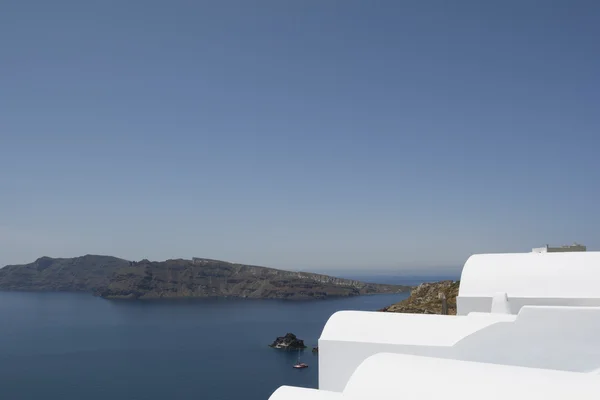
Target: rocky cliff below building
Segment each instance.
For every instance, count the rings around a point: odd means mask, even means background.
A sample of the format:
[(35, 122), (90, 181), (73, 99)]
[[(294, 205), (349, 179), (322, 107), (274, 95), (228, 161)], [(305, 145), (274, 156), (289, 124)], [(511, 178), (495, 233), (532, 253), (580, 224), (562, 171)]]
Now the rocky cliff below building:
[(391, 305), (379, 311), (405, 313), (436, 314), (442, 314), (442, 301), (439, 293), (443, 293), (446, 299), (448, 308), (448, 315), (456, 315), (456, 298), (458, 295), (460, 281), (448, 281), (450, 280), (432, 283), (424, 283), (413, 289), (409, 297), (401, 302)]
[(6, 266), (0, 270), (0, 290), (89, 292), (106, 298), (141, 299), (204, 297), (274, 298), (283, 299), (319, 299), (334, 297), (384, 293), (396, 293), (408, 291), (411, 287), (398, 285), (375, 284), (310, 273), (285, 271), (271, 268), (230, 263), (222, 261), (198, 258), (190, 260), (179, 259), (156, 262), (145, 260), (135, 262), (107, 256), (86, 255), (74, 258), (55, 258), (43, 257), (30, 264)]

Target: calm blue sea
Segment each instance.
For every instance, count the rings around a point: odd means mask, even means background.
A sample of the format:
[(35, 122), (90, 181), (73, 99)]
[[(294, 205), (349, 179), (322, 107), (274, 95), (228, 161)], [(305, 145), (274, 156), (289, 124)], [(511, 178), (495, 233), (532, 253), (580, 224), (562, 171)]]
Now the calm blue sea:
[(303, 302), (289, 302), (273, 300), (244, 300), (234, 299), (154, 301), (150, 302), (110, 301), (84, 294), (0, 292), (0, 399), (121, 400), (150, 399), (266, 400), (275, 389), (283, 384), (317, 388), (318, 367), (317, 358), (310, 350), (302, 352), (301, 360), (309, 364), (309, 369), (297, 370), (291, 368), (298, 354), (271, 349), (267, 346), (278, 336), (293, 331), (310, 346), (316, 345), (325, 322), (337, 310), (376, 310), (405, 298), (408, 294), (366, 296), (353, 298)]

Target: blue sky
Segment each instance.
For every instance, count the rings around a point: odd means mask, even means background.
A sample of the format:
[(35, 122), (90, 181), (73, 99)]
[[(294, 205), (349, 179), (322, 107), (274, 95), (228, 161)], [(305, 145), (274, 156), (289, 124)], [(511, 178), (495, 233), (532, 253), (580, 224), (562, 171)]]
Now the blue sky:
[(599, 249), (600, 141), (600, 3), (593, 1), (258, 1), (104, 1), (100, 2), (23, 0), (2, 3), (0, 28), (0, 264), (29, 262), (40, 256), (114, 255), (129, 259), (160, 259), (198, 256), (291, 269), (332, 270), (446, 271), (462, 265), (470, 253), (524, 251), (546, 243), (563, 244), (578, 241)]

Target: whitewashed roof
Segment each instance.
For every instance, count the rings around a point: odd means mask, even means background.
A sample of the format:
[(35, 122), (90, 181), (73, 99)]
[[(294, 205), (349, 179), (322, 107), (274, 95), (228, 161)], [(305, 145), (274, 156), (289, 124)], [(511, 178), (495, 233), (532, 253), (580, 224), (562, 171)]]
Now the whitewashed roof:
[(562, 253), (530, 253), (486, 254), (474, 255), (469, 258), (463, 268), (459, 292), (460, 297), (489, 297), (499, 292), (507, 293), (508, 297), (563, 298), (600, 298), (600, 252), (566, 252)]
[(338, 341), (429, 346), (451, 346), (469, 335), (497, 322), (510, 320), (514, 321), (517, 316), (509, 315), (478, 313), (471, 316), (456, 316), (413, 314), (398, 314), (378, 312), (354, 311), (341, 311), (333, 314), (327, 322), (319, 340), (324, 341), (333, 340)]
[(341, 392), (356, 369), (366, 358), (381, 352), (427, 356), (440, 358), (589, 373), (600, 369), (600, 307), (554, 306), (523, 306), (517, 314), (471, 313), (465, 316), (449, 316), (348, 311), (336, 313), (329, 319), (319, 340), (319, 388), (337, 392)]
[(344, 398), (358, 398), (378, 400), (389, 399), (436, 399), (449, 397), (464, 400), (499, 399), (526, 399), (563, 400), (567, 399), (588, 400), (597, 399), (600, 394), (600, 380), (598, 376), (571, 372), (480, 363), (456, 360), (414, 356), (401, 354), (380, 353), (369, 358), (361, 364), (351, 378), (343, 392)]
[(287, 386), (280, 386), (269, 398), (269, 400), (345, 400), (341, 393), (319, 390)]
[(429, 400), (444, 398), (459, 398), (463, 400), (486, 400), (527, 399), (560, 400), (570, 399), (585, 400), (597, 400), (600, 390), (600, 380), (598, 376), (573, 372), (480, 363), (457, 360), (387, 353), (380, 353), (368, 358), (359, 365), (342, 392), (338, 393), (329, 391), (283, 386), (273, 393), (269, 400), (368, 400), (417, 399)]
[(462, 400), (501, 399), (596, 399), (600, 394), (600, 266), (600, 252), (488, 254), (472, 256), (468, 259), (463, 270), (457, 305), (457, 316), (348, 311), (337, 312), (327, 321), (319, 341), (319, 390), (284, 387), (277, 391), (272, 400), (312, 399), (316, 400), (371, 399), (429, 399), (454, 394)]

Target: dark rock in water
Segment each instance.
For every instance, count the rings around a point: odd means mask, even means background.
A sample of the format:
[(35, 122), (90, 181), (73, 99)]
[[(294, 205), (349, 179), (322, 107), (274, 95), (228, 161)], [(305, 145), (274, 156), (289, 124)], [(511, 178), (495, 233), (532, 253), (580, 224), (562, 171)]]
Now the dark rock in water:
[(317, 353), (318, 351), (318, 345), (317, 347), (313, 347), (312, 351), (313, 353)]
[(292, 333), (287, 333), (284, 337), (279, 337), (269, 346), (278, 349), (290, 349), (292, 350), (305, 349), (306, 347), (303, 340), (299, 339)]

